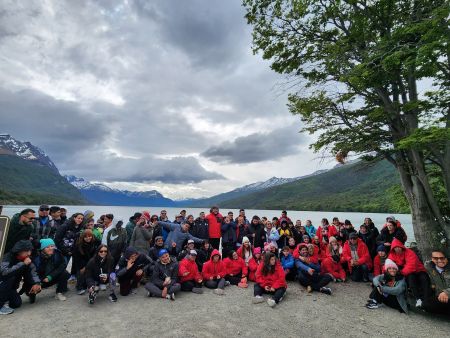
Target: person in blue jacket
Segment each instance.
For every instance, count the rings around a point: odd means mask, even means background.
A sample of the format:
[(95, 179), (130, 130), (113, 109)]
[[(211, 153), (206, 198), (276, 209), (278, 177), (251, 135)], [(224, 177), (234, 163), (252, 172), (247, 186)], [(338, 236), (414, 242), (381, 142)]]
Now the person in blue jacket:
[(237, 224), (228, 216), (226, 216), (221, 226), (222, 236), (222, 256), (227, 258), (231, 251), (232, 251), (236, 250), (237, 234)]
[(163, 229), (166, 229), (169, 233), (165, 242), (165, 247), (169, 252), (175, 250), (177, 256), (182, 249), (183, 249), (183, 245), (186, 240), (192, 239), (195, 243), (202, 244), (203, 240), (199, 238), (192, 236), (189, 232), (189, 224), (187, 223), (180, 224), (176, 223), (164, 222), (159, 221), (156, 223), (162, 225)]
[(307, 220), (305, 226), (305, 228), (309, 236), (312, 238), (316, 235), (316, 229), (312, 224), (311, 220)]
[(282, 250), (281, 257), (281, 264), (285, 273), (285, 276), (286, 280), (291, 280), (291, 281), (295, 280), (296, 272), (295, 265), (295, 261), (293, 255), (291, 254), (289, 246), (285, 246)]

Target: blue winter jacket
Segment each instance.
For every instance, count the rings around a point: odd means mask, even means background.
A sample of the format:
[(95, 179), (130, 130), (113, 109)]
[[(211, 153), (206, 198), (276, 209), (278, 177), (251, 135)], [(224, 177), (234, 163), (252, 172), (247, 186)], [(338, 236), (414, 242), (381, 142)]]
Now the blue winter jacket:
[(162, 225), (163, 229), (165, 229), (169, 231), (166, 241), (164, 246), (170, 251), (172, 248), (172, 243), (175, 242), (176, 244), (176, 251), (177, 255), (183, 248), (183, 245), (186, 240), (192, 239), (196, 243), (201, 243), (204, 241), (201, 239), (193, 236), (188, 232), (183, 232), (180, 224), (176, 223), (162, 222), (159, 221), (158, 224)]
[(294, 262), (295, 262), (294, 258), (291, 253), (287, 256), (286, 256), (283, 254), (281, 254), (281, 263), (284, 270), (288, 269), (292, 269), (294, 266)]

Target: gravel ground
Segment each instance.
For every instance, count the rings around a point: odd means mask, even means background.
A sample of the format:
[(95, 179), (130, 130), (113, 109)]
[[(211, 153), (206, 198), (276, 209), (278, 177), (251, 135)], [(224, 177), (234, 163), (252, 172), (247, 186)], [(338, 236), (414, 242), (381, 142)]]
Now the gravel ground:
[(226, 295), (218, 296), (206, 289), (203, 295), (181, 292), (175, 302), (166, 300), (146, 297), (145, 289), (141, 287), (137, 294), (119, 298), (118, 303), (110, 303), (106, 292), (101, 293), (94, 305), (88, 305), (86, 295), (78, 297), (72, 284), (65, 303), (54, 299), (54, 288), (42, 291), (34, 305), (30, 305), (24, 296), (24, 305), (13, 314), (0, 317), (0, 337), (25, 337), (60, 336), (81, 337), (93, 336), (102, 337), (127, 337), (150, 336), (175, 337), (231, 337), (235, 336), (252, 337), (297, 337), (303, 335), (314, 337), (332, 336), (359, 337), (365, 335), (373, 337), (448, 337), (450, 330), (450, 320), (424, 314), (411, 313), (407, 316), (389, 308), (369, 310), (364, 307), (367, 297), (370, 292), (370, 286), (362, 284), (350, 283), (332, 285), (333, 295), (329, 296), (318, 293), (307, 294), (302, 287), (295, 283), (290, 283), (286, 297), (278, 306), (271, 310), (266, 303), (252, 305), (253, 288), (242, 289), (232, 286), (226, 288)]

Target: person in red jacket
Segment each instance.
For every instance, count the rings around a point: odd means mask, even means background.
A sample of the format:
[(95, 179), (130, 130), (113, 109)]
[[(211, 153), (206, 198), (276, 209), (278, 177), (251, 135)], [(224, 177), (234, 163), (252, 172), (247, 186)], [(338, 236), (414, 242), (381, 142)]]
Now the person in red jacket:
[(202, 286), (202, 282), (203, 280), (201, 275), (199, 272), (198, 267), (195, 260), (196, 260), (197, 253), (195, 250), (191, 250), (189, 254), (180, 262), (179, 267), (179, 275), (181, 287), (181, 291), (187, 291), (197, 293), (203, 293)]
[(324, 243), (328, 244), (327, 241), (324, 241), (323, 234), (323, 229), (327, 229), (327, 233), (326, 231), (325, 233), (328, 238), (332, 236), (336, 236), (338, 234), (338, 230), (337, 229), (334, 225), (330, 225), (328, 219), (324, 218), (323, 218), (321, 222), (321, 226), (317, 229), (316, 234), (318, 236), (320, 243)]
[(210, 210), (210, 214), (209, 214), (204, 218), (208, 221), (209, 227), (208, 232), (209, 230), (209, 242), (213, 248), (219, 250), (221, 234), (221, 227), (223, 220), (223, 216), (219, 213), (219, 209), (217, 206), (213, 206)]
[(391, 244), (391, 249), (388, 258), (395, 262), (399, 268), (400, 273), (405, 277), (408, 286), (412, 291), (413, 295), (416, 299), (416, 307), (422, 307), (422, 299), (426, 299), (429, 297), (430, 289), (430, 282), (429, 277), (423, 264), (419, 259), (415, 252), (410, 249), (407, 249), (399, 239), (394, 238)]
[(214, 289), (214, 293), (218, 295), (223, 295), (226, 284), (225, 275), (226, 277), (226, 268), (221, 258), (220, 252), (215, 249), (212, 252), (210, 260), (203, 265), (202, 274), (204, 281), (205, 286), (210, 289)]
[(254, 295), (253, 304), (264, 302), (263, 294), (266, 293), (274, 295), (266, 301), (270, 307), (273, 307), (280, 302), (286, 293), (287, 285), (283, 268), (273, 253), (270, 252), (265, 254), (263, 263), (259, 265), (256, 275), (256, 282), (254, 285)]
[(262, 262), (261, 255), (261, 247), (257, 247), (253, 249), (253, 255), (249, 262), (248, 267), (248, 279), (253, 282), (256, 282), (256, 272), (258, 267), (261, 263)]
[(226, 275), (225, 279), (233, 285), (238, 285), (242, 279), (247, 277), (248, 273), (248, 268), (246, 265), (244, 260), (240, 257), (238, 255), (236, 251), (231, 251), (229, 257), (224, 259), (223, 263), (224, 262), (226, 270)]
[(358, 237), (357, 233), (351, 233), (349, 236), (349, 240), (345, 242), (341, 259), (341, 263), (347, 263), (350, 274), (351, 281), (360, 282), (369, 282), (369, 272), (372, 267), (372, 260), (368, 249), (365, 243), (360, 239)]
[(386, 249), (385, 245), (384, 244), (380, 244), (377, 248), (377, 256), (375, 256), (374, 261), (373, 275), (374, 277), (380, 275), (384, 273), (384, 264), (387, 258)]
[(344, 282), (346, 279), (346, 273), (342, 266), (341, 261), (341, 257), (343, 249), (339, 244), (335, 237), (331, 237), (329, 241), (330, 243), (326, 249), (327, 254), (326, 258), (322, 260), (321, 265), (321, 274), (328, 274), (332, 277), (335, 282)]

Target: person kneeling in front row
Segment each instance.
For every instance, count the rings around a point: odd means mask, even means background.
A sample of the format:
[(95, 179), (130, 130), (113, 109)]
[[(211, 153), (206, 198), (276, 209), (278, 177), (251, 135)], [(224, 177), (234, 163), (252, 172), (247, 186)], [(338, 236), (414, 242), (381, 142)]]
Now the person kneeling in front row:
[(153, 296), (154, 297), (166, 298), (171, 300), (175, 300), (175, 294), (181, 290), (181, 285), (177, 282), (178, 274), (178, 263), (172, 260), (167, 250), (161, 248), (158, 254), (159, 258), (154, 265), (152, 275), (149, 282), (145, 285), (149, 297)]
[(264, 298), (261, 296), (265, 293), (271, 294), (274, 296), (266, 301), (270, 307), (273, 307), (282, 300), (286, 292), (287, 286), (285, 278), (285, 273), (280, 263), (274, 253), (269, 252), (264, 255), (264, 262), (259, 265), (256, 275), (256, 282), (254, 285), (254, 296), (253, 303), (257, 304), (258, 303), (264, 302)]
[(125, 296), (129, 295), (131, 293), (135, 293), (144, 274), (148, 267), (151, 263), (150, 259), (145, 255), (139, 253), (136, 249), (132, 247), (128, 247), (125, 251), (124, 255), (119, 259), (118, 265), (118, 269), (116, 274), (120, 285), (120, 295)]

